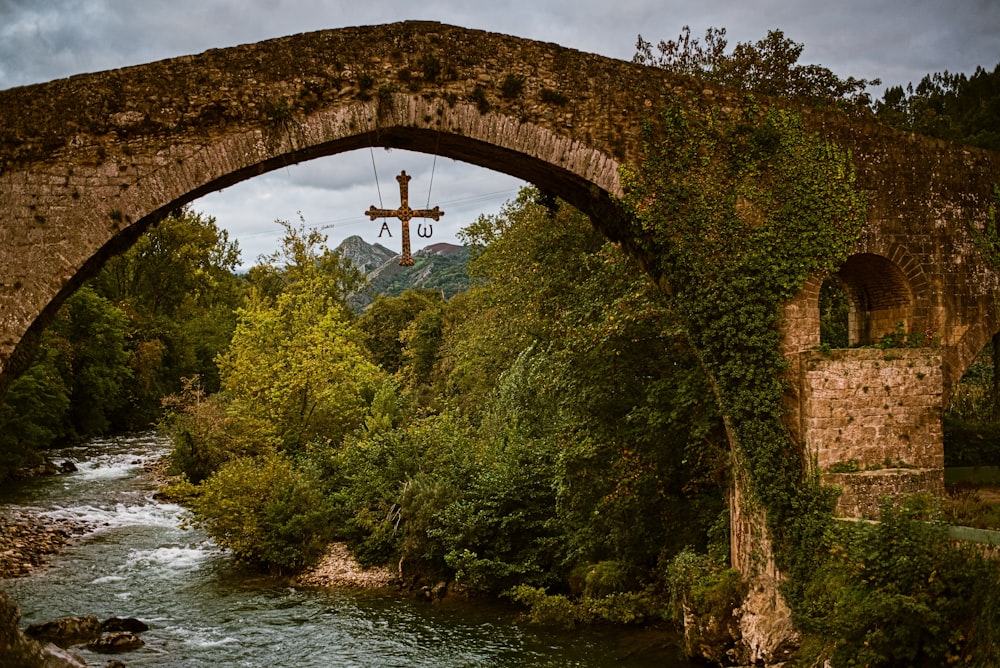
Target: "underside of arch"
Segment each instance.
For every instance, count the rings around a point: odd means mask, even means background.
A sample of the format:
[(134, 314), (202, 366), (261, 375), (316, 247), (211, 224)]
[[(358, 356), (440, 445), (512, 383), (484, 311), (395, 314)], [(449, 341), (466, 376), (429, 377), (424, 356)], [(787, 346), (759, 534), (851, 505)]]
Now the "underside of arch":
[(913, 292), (905, 275), (895, 263), (880, 255), (865, 253), (850, 256), (834, 277), (847, 289), (851, 304), (848, 325), (848, 335), (849, 345), (861, 345), (875, 343), (884, 336), (892, 334), (899, 329), (909, 332), (914, 320)]
[[(145, 158), (156, 166), (138, 164), (139, 156), (125, 154), (113, 170), (101, 165), (92, 171), (111, 173), (116, 188), (74, 189), (78, 196), (41, 231), (42, 243), (61, 250), (44, 256), (53, 266), (41, 270), (27, 265), (15, 269), (23, 273), (34, 271), (45, 284), (33, 303), (21, 304), (23, 329), (0, 369), (0, 391), (28, 365), (37, 337), (54, 316), (60, 304), (111, 257), (128, 248), (139, 236), (174, 210), (202, 196), (275, 169), (317, 158), (369, 147), (399, 148), (449, 157), (520, 178), (564, 200), (588, 214), (596, 226), (611, 239), (628, 243), (628, 221), (614, 199), (618, 185), (617, 161), (600, 152), (551, 131), (498, 114), (485, 116), (467, 105), (446, 105), (442, 101), (399, 96), (392, 108), (410, 110), (401, 119), (379, 112), (372, 104), (357, 103), (328, 110), (273, 128), (253, 128), (245, 132), (219, 136), (207, 143), (173, 145)], [(96, 178), (79, 167), (66, 180)]]

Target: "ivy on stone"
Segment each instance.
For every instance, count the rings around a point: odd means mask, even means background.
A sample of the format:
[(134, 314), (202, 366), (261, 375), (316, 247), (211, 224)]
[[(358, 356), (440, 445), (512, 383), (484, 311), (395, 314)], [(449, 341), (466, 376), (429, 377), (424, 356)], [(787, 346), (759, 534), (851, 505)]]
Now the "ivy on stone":
[(814, 510), (800, 507), (812, 498), (829, 518), (828, 496), (811, 487), (804, 470), (802, 451), (783, 422), (785, 388), (781, 374), (786, 365), (781, 349), (781, 310), (811, 276), (831, 274), (847, 257), (865, 221), (866, 200), (855, 188), (850, 154), (806, 130), (798, 114), (779, 108), (761, 109), (748, 94), (735, 109), (663, 94), (656, 112), (644, 122), (644, 162), (623, 172), (624, 203), (640, 228), (640, 246), (662, 288), (667, 292), (710, 380), (725, 422), (734, 461), (746, 472), (751, 500), (763, 506), (775, 544), (779, 567), (794, 570), (802, 555), (802, 539), (813, 532), (795, 519)]

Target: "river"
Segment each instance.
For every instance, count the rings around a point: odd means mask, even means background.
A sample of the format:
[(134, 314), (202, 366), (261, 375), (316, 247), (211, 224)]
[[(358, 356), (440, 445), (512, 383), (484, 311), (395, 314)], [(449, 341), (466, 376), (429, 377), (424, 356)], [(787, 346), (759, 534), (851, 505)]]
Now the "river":
[[(347, 590), (292, 587), (285, 581), (245, 572), (199, 530), (187, 525), (188, 512), (180, 506), (156, 501), (154, 483), (142, 472), (168, 450), (168, 440), (152, 434), (97, 440), (55, 453), (54, 460), (75, 460), (79, 471), (21, 482), (0, 491), (0, 505), (87, 522), (95, 528), (53, 559), (50, 566), (28, 577), (0, 580), (0, 586), (21, 604), (23, 625), (74, 615), (135, 617), (149, 624), (142, 649), (119, 656), (128, 666), (313, 667), (554, 667), (686, 668), (693, 665), (680, 658), (675, 640), (660, 631), (583, 628), (571, 631), (545, 629), (520, 623), (516, 612), (503, 605), (454, 601), (437, 604), (420, 603), (404, 593), (382, 590)], [(103, 666), (108, 657), (73, 648), (94, 666)]]

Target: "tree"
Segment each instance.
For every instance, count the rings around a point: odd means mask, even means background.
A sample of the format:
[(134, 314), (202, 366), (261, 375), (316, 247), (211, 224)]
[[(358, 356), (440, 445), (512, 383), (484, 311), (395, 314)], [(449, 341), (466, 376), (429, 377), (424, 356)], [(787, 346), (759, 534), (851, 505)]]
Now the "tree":
[(393, 374), (399, 371), (403, 365), (404, 343), (401, 338), (414, 320), (423, 312), (429, 309), (439, 309), (445, 304), (440, 292), (433, 290), (408, 290), (397, 297), (379, 295), (365, 311), (357, 323), (364, 336), (365, 344), (371, 352), (375, 361), (386, 371)]
[(267, 274), (279, 278), (280, 292), (274, 296), (254, 288), (246, 306), (238, 312), (239, 320), (230, 347), (219, 359), (222, 387), (234, 400), (234, 408), (244, 413), (260, 416), (272, 424), (287, 448), (297, 450), (316, 440), (338, 443), (349, 432), (362, 425), (367, 408), (384, 375), (371, 360), (352, 322), (346, 299), (354, 275), (340, 258), (325, 247), (325, 237), (287, 226), (282, 249), (271, 258), (286, 260), (283, 266), (267, 266)]
[(316, 561), (324, 550), (329, 536), (328, 510), (314, 475), (310, 471), (298, 469), (287, 457), (272, 452), (258, 457), (237, 459), (227, 462), (202, 485), (195, 499), (195, 508), (199, 522), (219, 544), (232, 550), (237, 558), (278, 571), (298, 571)]
[(900, 129), (995, 151), (1000, 151), (1000, 63), (991, 72), (979, 66), (971, 77), (961, 73), (953, 74), (948, 72), (928, 74), (914, 87), (912, 82), (905, 87), (896, 86), (886, 89), (882, 98), (873, 105), (876, 115), (887, 124)]
[[(522, 447), (555, 454), (547, 474), (558, 491), (554, 517), (566, 559), (571, 565), (616, 558), (639, 572), (650, 568), (663, 552), (669, 554), (688, 543), (705, 547), (707, 529), (721, 512), (724, 461), (720, 426), (705, 379), (661, 292), (637, 264), (599, 234), (584, 215), (561, 202), (545, 202), (534, 189), (526, 189), (496, 217), (484, 217), (462, 233), (474, 250), (470, 271), (479, 284), (448, 302), (436, 376), (448, 403), (461, 409), (477, 425), (480, 447), (502, 459), (506, 448)], [(465, 546), (482, 557), (483, 549)]]
[(318, 230), (307, 228), (304, 220), (300, 215), (300, 224), (296, 227), (286, 220), (275, 220), (285, 231), (280, 249), (270, 254), (258, 257), (258, 264), (249, 271), (249, 280), (261, 297), (272, 299), (292, 287), (305, 281), (319, 281), (314, 287), (322, 290), (322, 296), (334, 306), (348, 310), (347, 296), (358, 291), (364, 282), (363, 274), (335, 251), (330, 250), (326, 245), (327, 237)]
[(160, 316), (173, 319), (209, 309), (222, 298), (231, 298), (234, 287), (232, 274), (239, 262), (239, 248), (237, 242), (229, 240), (228, 232), (218, 227), (214, 218), (195, 212), (186, 207), (168, 216), (142, 236), (124, 253), (109, 260), (101, 272), (93, 281), (96, 289), (107, 298), (150, 319)]
[(841, 79), (830, 70), (818, 65), (801, 65), (797, 63), (805, 45), (787, 38), (781, 30), (770, 30), (765, 38), (754, 43), (739, 43), (727, 54), (726, 28), (710, 28), (706, 31), (704, 44), (691, 36), (690, 28), (686, 25), (676, 40), (660, 41), (657, 46), (659, 54), (653, 54), (652, 44), (638, 35), (633, 61), (648, 66), (653, 66), (715, 82), (738, 90), (785, 97), (797, 97), (843, 104), (856, 108), (867, 108), (871, 101), (865, 89), (881, 84), (879, 80)]
[(126, 347), (126, 317), (121, 311), (86, 285), (77, 291), (66, 303), (68, 316), (64, 332), (72, 347), (70, 355), (72, 374), (68, 381), (71, 388), (69, 417), (73, 433), (78, 439), (105, 433), (112, 427), (112, 416), (127, 403), (127, 387), (133, 376)]
[(181, 378), (198, 376), (211, 390), (219, 386), (213, 358), (226, 346), (236, 321), (232, 312), (243, 292), (238, 279), (232, 272), (238, 260), (238, 248), (213, 220), (183, 209), (166, 218), (121, 255), (111, 258), (99, 273), (68, 298), (43, 336), (33, 365), (12, 386), (0, 414), (0, 440), (17, 441), (8, 448), (18, 461), (30, 462), (33, 449), (48, 447), (59, 441), (81, 439), (112, 431), (148, 427), (159, 415), (162, 396), (180, 389)]
[(159, 415), (161, 397), (181, 390), (180, 379), (198, 376), (207, 391), (217, 391), (219, 383), (214, 357), (228, 345), (235, 323), (234, 311), (244, 295), (240, 280), (234, 273), (239, 261), (239, 248), (216, 223), (215, 219), (184, 208), (172, 214), (151, 229), (124, 253), (109, 260), (92, 282), (95, 289), (125, 312), (129, 319), (128, 346), (131, 357), (130, 364), (135, 380), (131, 385), (128, 410), (116, 417), (117, 428), (135, 428), (145, 426)]

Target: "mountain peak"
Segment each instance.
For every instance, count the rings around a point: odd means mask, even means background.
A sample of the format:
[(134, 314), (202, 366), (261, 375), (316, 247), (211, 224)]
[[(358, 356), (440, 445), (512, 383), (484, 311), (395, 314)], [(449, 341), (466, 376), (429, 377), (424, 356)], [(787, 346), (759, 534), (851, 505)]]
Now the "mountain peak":
[(344, 239), (335, 249), (342, 257), (363, 273), (367, 274), (373, 271), (390, 259), (398, 255), (394, 252), (378, 243), (370, 244), (358, 235), (353, 235)]
[(335, 250), (346, 260), (365, 275), (366, 283), (365, 288), (347, 299), (354, 309), (360, 312), (379, 294), (397, 296), (409, 288), (438, 290), (447, 297), (466, 289), (469, 283), (466, 267), (469, 252), (466, 247), (445, 242), (429, 245), (413, 253), (417, 265), (410, 267), (399, 266), (399, 254), (379, 244), (370, 244), (359, 236), (355, 235), (343, 240)]

